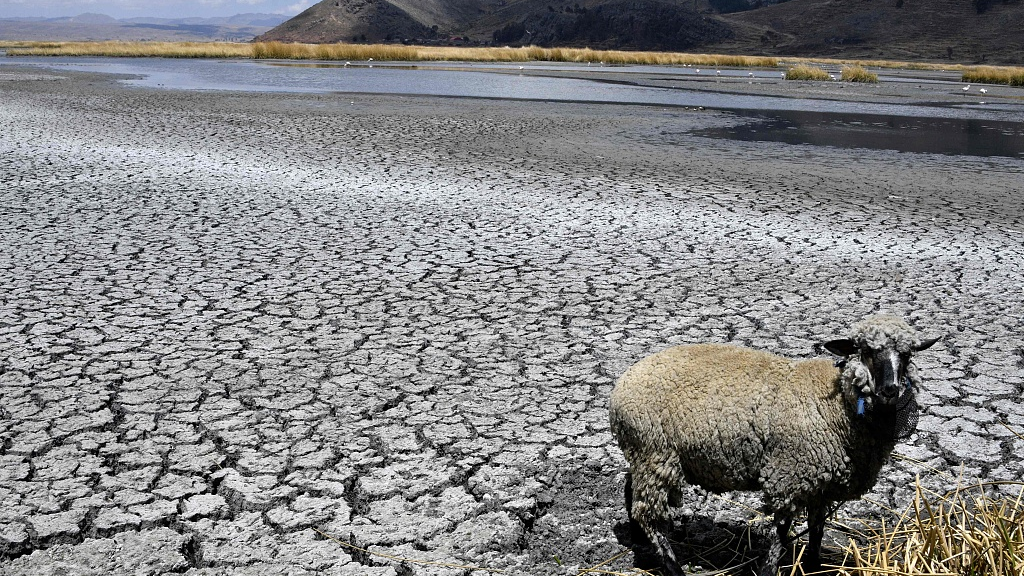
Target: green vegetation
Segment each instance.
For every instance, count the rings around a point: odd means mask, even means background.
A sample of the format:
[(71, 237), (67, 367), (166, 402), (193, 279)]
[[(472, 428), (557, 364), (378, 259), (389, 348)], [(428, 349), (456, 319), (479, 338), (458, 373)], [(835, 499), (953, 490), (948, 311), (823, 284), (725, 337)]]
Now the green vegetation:
[(965, 69), (962, 75), (962, 81), (970, 83), (995, 84), (1004, 84), (1012, 86), (1024, 86), (1024, 68), (1018, 67), (1010, 67), (978, 66)]
[(878, 83), (878, 75), (859, 65), (848, 65), (843, 67), (841, 73), (841, 80), (849, 82)]
[(827, 81), (831, 79), (830, 75), (823, 69), (819, 67), (805, 64), (799, 64), (788, 68), (785, 74), (785, 80), (802, 80)]

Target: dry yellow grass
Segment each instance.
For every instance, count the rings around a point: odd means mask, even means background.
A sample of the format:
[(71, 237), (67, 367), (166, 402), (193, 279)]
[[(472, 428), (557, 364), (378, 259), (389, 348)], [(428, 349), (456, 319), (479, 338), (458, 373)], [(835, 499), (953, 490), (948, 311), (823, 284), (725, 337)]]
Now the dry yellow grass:
[(565, 62), (586, 62), (612, 64), (680, 65), (687, 64), (758, 67), (775, 67), (778, 62), (776, 58), (707, 54), (695, 54), (660, 52), (641, 52), (606, 50), (594, 50), (587, 48), (544, 48), (536, 46), (518, 47), (462, 47), (414, 46), (379, 44), (306, 44), (270, 42), (253, 44), (253, 58), (346, 60), (417, 61), (517, 62), (534, 61)]
[(765, 67), (776, 67), (779, 59), (771, 57), (661, 52), (638, 52), (582, 48), (502, 47), (469, 47), (413, 46), (386, 44), (308, 44), (274, 42), (244, 43), (197, 42), (9, 42), (2, 45), (10, 55), (56, 56), (169, 57), (203, 57), (226, 58), (352, 60), (411, 61), (523, 62), (527, 61), (582, 62), (617, 64), (682, 65)]
[(798, 64), (787, 69), (785, 76), (785, 80), (800, 80), (827, 81), (831, 79), (830, 74), (820, 67), (806, 64)]
[(860, 530), (858, 541), (851, 539), (837, 574), (843, 575), (1002, 576), (1021, 576), (1024, 572), (1024, 483), (1006, 483), (1020, 488), (1017, 497), (993, 495), (993, 484), (960, 487), (948, 494), (939, 494), (923, 489), (918, 481), (915, 499), (892, 526), (883, 523)]
[(108, 42), (35, 42), (13, 43), (7, 50), (8, 54), (14, 56), (95, 56), (120, 57), (163, 57), (186, 58), (240, 58), (251, 57), (253, 45), (245, 43), (207, 42), (131, 42), (112, 41)]
[(876, 83), (878, 82), (878, 75), (859, 65), (848, 65), (841, 68), (841, 80), (851, 82)]
[(965, 69), (962, 74), (962, 81), (972, 83), (1003, 84), (1014, 86), (1024, 86), (1024, 67), (1007, 67), (979, 66)]

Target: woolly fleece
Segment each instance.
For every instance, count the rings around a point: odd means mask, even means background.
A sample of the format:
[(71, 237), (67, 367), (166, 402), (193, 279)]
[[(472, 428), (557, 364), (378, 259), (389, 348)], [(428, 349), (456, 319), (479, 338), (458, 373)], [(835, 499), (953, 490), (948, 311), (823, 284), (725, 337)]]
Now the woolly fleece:
[[(879, 471), (895, 445), (895, 418), (887, 411), (859, 417), (855, 412), (856, 388), (864, 384), (858, 361), (847, 363), (848, 378), (840, 378), (840, 372), (828, 358), (796, 361), (765, 352), (724, 344), (702, 344), (673, 347), (643, 359), (624, 372), (611, 393), (610, 426), (632, 470), (632, 518), (653, 542), (668, 519), (669, 502), (677, 503), (682, 480), (714, 492), (761, 490), (766, 512), (790, 518), (801, 509), (823, 513), (830, 503), (858, 498), (875, 484)], [(856, 324), (850, 337), (861, 345), (884, 347), (889, 344), (906, 353), (920, 342), (915, 331), (897, 317), (879, 315)]]

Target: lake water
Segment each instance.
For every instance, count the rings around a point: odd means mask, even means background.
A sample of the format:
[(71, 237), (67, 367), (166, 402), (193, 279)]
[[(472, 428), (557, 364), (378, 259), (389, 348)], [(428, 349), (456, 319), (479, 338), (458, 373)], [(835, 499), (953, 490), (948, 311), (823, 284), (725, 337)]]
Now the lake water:
[[(698, 74), (694, 68), (643, 66), (600, 67), (581, 64), (468, 64), (430, 63), (413, 65), (361, 62), (351, 64), (237, 60), (70, 58), (10, 58), (0, 58), (0, 65), (30, 64), (49, 68), (121, 74), (132, 77), (123, 81), (130, 85), (184, 90), (232, 90), (277, 92), (395, 94), (697, 107), (728, 111), (747, 121), (735, 127), (700, 131), (699, 135), (717, 138), (958, 155), (1024, 157), (1024, 124), (999, 118), (1024, 112), (1024, 103), (1009, 101), (987, 103), (983, 106), (973, 100), (960, 106), (863, 103), (816, 99), (761, 96), (637, 85), (630, 78), (672, 79)], [(778, 70), (727, 70), (721, 70), (725, 78), (740, 76), (758, 81), (780, 81)], [(908, 81), (897, 73), (882, 77), (883, 82)], [(943, 80), (912, 78), (916, 82), (937, 82)]]

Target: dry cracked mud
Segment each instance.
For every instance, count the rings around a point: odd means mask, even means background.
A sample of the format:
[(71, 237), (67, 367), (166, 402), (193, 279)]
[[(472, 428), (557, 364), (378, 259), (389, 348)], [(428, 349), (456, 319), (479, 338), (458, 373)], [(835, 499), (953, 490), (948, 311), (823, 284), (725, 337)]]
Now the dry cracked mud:
[[(624, 462), (609, 433), (606, 401), (615, 378), (633, 361), (671, 344), (728, 340), (799, 357), (815, 356), (814, 346), (876, 309), (899, 313), (943, 341), (918, 359), (924, 382), (919, 430), (899, 451), (868, 499), (898, 508), (909, 502), (915, 475), (936, 488), (964, 479), (1019, 480), (1024, 426), (1023, 161), (715, 140), (686, 135), (687, 131), (734, 121), (719, 112), (657, 107), (376, 96), (213, 93), (129, 89), (97, 75), (8, 70), (0, 81), (0, 571), (6, 574), (218, 574), (457, 575), (477, 566), (519, 574), (572, 574), (622, 552)], [(742, 526), (752, 515), (740, 507), (697, 494), (681, 513)], [(879, 508), (855, 501), (842, 514), (875, 515)], [(463, 566), (399, 563), (382, 554)], [(623, 569), (635, 562), (629, 553), (608, 566)]]

